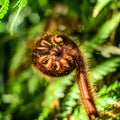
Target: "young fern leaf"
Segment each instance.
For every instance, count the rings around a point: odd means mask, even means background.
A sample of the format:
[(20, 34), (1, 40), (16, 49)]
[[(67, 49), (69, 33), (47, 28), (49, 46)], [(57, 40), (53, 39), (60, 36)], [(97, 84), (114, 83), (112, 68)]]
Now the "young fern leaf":
[(86, 53), (89, 53), (91, 55), (94, 50), (95, 49), (100, 45), (105, 42), (112, 31), (115, 30), (118, 25), (120, 21), (120, 12), (116, 14), (111, 18), (111, 19), (105, 22), (98, 32), (93, 38), (93, 39), (90, 40), (89, 44), (85, 45), (86, 51)]
[(14, 8), (17, 7), (18, 7), (17, 13), (16, 14), (10, 27), (10, 33), (12, 37), (13, 34), (13, 29), (16, 21), (19, 15), (19, 14), (23, 7), (25, 7), (27, 4), (27, 0), (20, 0), (15, 4)]
[(7, 12), (9, 7), (9, 0), (1, 0), (0, 3), (0, 19), (2, 19)]
[(104, 76), (111, 72), (114, 72), (117, 68), (118, 67), (120, 66), (120, 57), (116, 57), (118, 58), (113, 58), (108, 60), (104, 62), (99, 65), (98, 65), (94, 68), (93, 69), (92, 71), (91, 69), (90, 76), (90, 77), (97, 81), (98, 80), (102, 80)]

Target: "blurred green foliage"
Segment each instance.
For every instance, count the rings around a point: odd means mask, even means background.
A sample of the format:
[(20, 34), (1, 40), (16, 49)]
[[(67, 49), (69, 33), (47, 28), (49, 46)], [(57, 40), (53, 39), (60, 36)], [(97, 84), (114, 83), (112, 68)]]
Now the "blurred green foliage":
[(33, 42), (34, 44), (34, 39), (41, 34), (47, 29), (51, 29), (52, 27), (57, 26), (57, 30), (64, 32), (78, 40), (80, 43), (80, 50), (82, 45), (86, 56), (88, 60), (88, 65), (90, 66), (89, 73), (89, 82), (93, 84), (92, 90), (97, 92), (93, 95), (94, 97), (94, 101), (100, 115), (99, 120), (120, 120), (120, 51), (120, 0), (76, 0), (72, 1), (68, 0), (57, 1), (53, 0), (38, 0), (34, 1), (30, 0), (0, 0), (0, 69), (0, 120), (88, 120), (87, 115), (80, 99), (80, 95), (78, 85), (77, 86), (75, 71), (68, 75), (63, 77), (58, 78), (46, 77), (42, 75), (32, 66), (31, 61), (31, 47)]

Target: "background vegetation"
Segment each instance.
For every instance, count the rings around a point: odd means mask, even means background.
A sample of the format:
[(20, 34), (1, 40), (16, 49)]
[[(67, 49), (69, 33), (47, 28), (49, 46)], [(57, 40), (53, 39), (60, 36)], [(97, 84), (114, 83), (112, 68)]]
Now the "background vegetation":
[(89, 120), (80, 99), (80, 95), (77, 83), (75, 79), (75, 70), (67, 76), (58, 78), (45, 77), (40, 74), (36, 69), (32, 67), (31, 62), (31, 51), (29, 46), (31, 46), (35, 38), (45, 31), (51, 31), (58, 30), (64, 32), (78, 40), (84, 48), (85, 55), (88, 59), (88, 65), (90, 66), (89, 75), (90, 82), (94, 83), (93, 84), (93, 90), (97, 92), (94, 94), (95, 103), (100, 115), (99, 120), (120, 120), (120, 51), (120, 0), (73, 0), (75, 1), (67, 0), (56, 1), (54, 0), (9, 0), (0, 0), (0, 69), (0, 120)]

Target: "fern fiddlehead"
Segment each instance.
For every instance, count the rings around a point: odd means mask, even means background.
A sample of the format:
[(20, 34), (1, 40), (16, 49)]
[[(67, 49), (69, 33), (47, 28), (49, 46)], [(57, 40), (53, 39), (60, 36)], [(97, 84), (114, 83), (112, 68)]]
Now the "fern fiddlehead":
[(97, 118), (98, 114), (95, 106), (91, 95), (89, 91), (89, 86), (88, 88), (86, 69), (85, 64), (83, 58), (81, 54), (81, 52), (77, 46), (71, 39), (64, 35), (60, 34), (55, 35), (53, 34), (48, 34), (43, 36), (37, 41), (36, 42), (34, 48), (33, 46), (32, 55), (32, 61), (34, 65), (40, 71), (45, 74), (51, 76), (57, 77), (66, 75), (73, 71), (76, 68), (77, 73), (78, 81), (79, 86), (82, 100), (90, 120)]

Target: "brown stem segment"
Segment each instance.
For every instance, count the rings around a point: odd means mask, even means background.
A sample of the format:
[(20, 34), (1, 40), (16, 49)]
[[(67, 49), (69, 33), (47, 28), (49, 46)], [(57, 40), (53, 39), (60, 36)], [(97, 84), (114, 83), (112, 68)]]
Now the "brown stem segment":
[(90, 120), (94, 120), (97, 119), (98, 115), (94, 102), (92, 97), (90, 93), (90, 90), (88, 84), (87, 75), (85, 65), (82, 57), (80, 54), (80, 60), (77, 64), (77, 70), (78, 82), (81, 95), (82, 100), (85, 108)]

